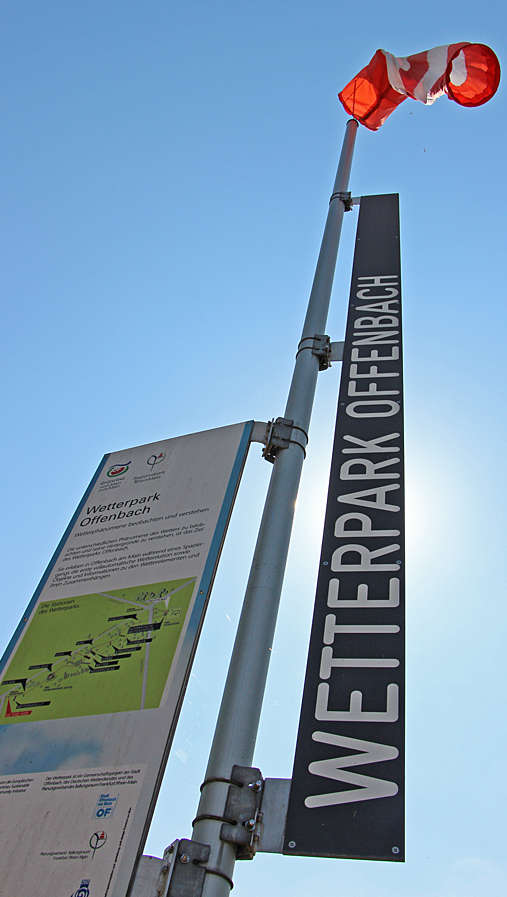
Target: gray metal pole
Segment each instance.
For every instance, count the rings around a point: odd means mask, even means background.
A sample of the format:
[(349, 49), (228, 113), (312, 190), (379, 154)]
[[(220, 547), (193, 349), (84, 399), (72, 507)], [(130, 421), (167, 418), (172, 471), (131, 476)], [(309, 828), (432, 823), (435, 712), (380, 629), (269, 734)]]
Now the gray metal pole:
[[(300, 446), (291, 444), (278, 454), (274, 464), (227, 678), (206, 773), (206, 779), (230, 778), (233, 765), (251, 766), (261, 710), (292, 526), (294, 511), (304, 456)], [(339, 195), (347, 191), (358, 123), (353, 118), (347, 125), (301, 339), (325, 333), (327, 317), (345, 205)], [(318, 358), (310, 351), (302, 351), (297, 356), (284, 417), (294, 421), (294, 425), (308, 432), (319, 367)], [(205, 818), (194, 824), (193, 840), (210, 845), (211, 851), (207, 865), (230, 879), (234, 870), (235, 852), (234, 846), (219, 840), (221, 821)], [(197, 815), (222, 817), (226, 800), (228, 784), (214, 781), (204, 786)], [(202, 897), (228, 897), (230, 888), (227, 880), (219, 875), (207, 874)]]

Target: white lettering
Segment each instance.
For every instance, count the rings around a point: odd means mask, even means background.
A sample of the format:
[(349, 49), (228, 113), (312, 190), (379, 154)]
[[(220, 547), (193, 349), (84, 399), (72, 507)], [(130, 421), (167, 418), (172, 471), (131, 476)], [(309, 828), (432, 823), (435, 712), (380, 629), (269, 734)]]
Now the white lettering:
[[(337, 538), (354, 536), (363, 538), (400, 536), (400, 531), (396, 529), (380, 530), (376, 530), (372, 529), (372, 519), (367, 515), (356, 511), (341, 515), (335, 522), (334, 534)], [(359, 528), (347, 527), (346, 525), (350, 520), (359, 523)]]
[[(386, 502), (386, 492), (392, 492), (400, 487), (398, 483), (389, 483), (389, 486), (376, 486), (375, 489), (362, 489), (361, 492), (350, 492), (346, 495), (339, 495), (337, 500), (342, 502), (345, 505), (358, 505), (364, 508), (369, 508), (374, 507), (379, 509), (379, 511), (400, 511), (399, 505), (391, 505)], [(367, 501), (366, 495), (375, 495), (374, 501)]]
[(379, 372), (377, 365), (370, 366), (368, 372), (364, 373), (359, 373), (358, 370), (359, 364), (350, 364), (349, 377), (352, 379), (365, 379), (393, 377), (399, 377), (399, 372)]
[[(400, 404), (393, 400), (370, 400), (368, 401), (358, 401), (348, 404), (346, 408), (346, 412), (349, 416), (357, 418), (375, 418), (392, 416), (398, 413), (400, 409)], [(355, 409), (372, 406), (382, 406), (389, 409), (386, 411), (360, 411)]]
[(399, 317), (392, 315), (384, 315), (376, 317), (371, 316), (355, 318), (354, 322), (354, 329), (377, 329), (393, 327), (399, 327)]
[[(400, 458), (392, 458), (377, 462), (361, 458), (353, 458), (342, 463), (340, 470), (340, 479), (345, 480), (359, 480), (364, 479), (368, 480), (377, 479), (398, 479), (401, 474), (391, 471), (387, 473), (378, 473), (378, 470), (383, 470), (387, 467), (400, 463)], [(353, 472), (356, 467), (362, 468), (364, 472)]]
[[(367, 507), (375, 507), (380, 510), (399, 511), (400, 507), (386, 502), (386, 493), (392, 491), (400, 489), (400, 484), (389, 484), (384, 486), (379, 486), (373, 489), (365, 490), (353, 493), (349, 493), (345, 495), (338, 496), (337, 500), (342, 503), (350, 504)], [(365, 496), (374, 496), (374, 501), (368, 501)]]
[(399, 633), (400, 629), (399, 625), (395, 624), (336, 624), (336, 616), (333, 614), (327, 614), (325, 620), (323, 643), (329, 645), (333, 644), (335, 636), (339, 634), (395, 634)]
[(378, 389), (377, 384), (374, 382), (367, 384), (367, 389), (357, 389), (358, 385), (355, 380), (351, 380), (348, 385), (348, 395), (351, 396), (380, 395), (399, 395), (400, 391), (399, 389), (391, 390), (382, 390)]
[[(331, 571), (336, 572), (344, 571), (351, 572), (364, 572), (395, 571), (399, 570), (399, 563), (393, 563), (387, 564), (379, 563), (377, 564), (373, 563), (373, 559), (390, 553), (399, 552), (400, 547), (397, 543), (381, 548), (375, 550), (371, 550), (364, 546), (357, 544), (347, 544), (334, 550), (331, 560)], [(344, 556), (349, 554), (358, 555), (360, 559), (358, 563), (345, 563), (343, 560)]]
[(398, 786), (392, 782), (369, 776), (351, 773), (346, 771), (348, 767), (395, 760), (399, 755), (398, 749), (388, 745), (321, 732), (314, 732), (312, 736), (314, 741), (335, 746), (347, 750), (361, 751), (361, 753), (349, 754), (335, 758), (310, 763), (308, 769), (311, 774), (319, 776), (357, 787), (353, 790), (343, 790), (331, 793), (308, 796), (305, 800), (305, 806), (312, 808), (394, 796), (398, 793)]
[(401, 433), (393, 433), (386, 435), (377, 437), (370, 440), (364, 440), (355, 436), (346, 434), (343, 438), (348, 442), (356, 444), (359, 448), (343, 448), (342, 453), (356, 454), (360, 453), (386, 453), (391, 452), (395, 453), (400, 451), (400, 447), (394, 447), (380, 446), (380, 444), (393, 439), (398, 439)]
[(397, 273), (392, 275), (364, 275), (358, 276), (358, 281), (370, 281), (372, 286), (384, 286), (383, 281), (393, 281), (398, 284), (398, 277)]
[(324, 647), (321, 654), (320, 675), (320, 680), (329, 679), (333, 668), (395, 668), (399, 667), (399, 660), (392, 658), (351, 658), (333, 657), (332, 651), (332, 647)]
[[(399, 308), (399, 299), (388, 299), (382, 302), (375, 302), (365, 305), (357, 306), (357, 311), (363, 312), (364, 311), (373, 311), (398, 312)], [(387, 298), (384, 296), (371, 296), (363, 298), (372, 300), (383, 299)], [(398, 295), (398, 289), (393, 292), (390, 291), (389, 295)], [(357, 296), (362, 299), (358, 292)], [(394, 308), (390, 307), (393, 305), (395, 306)]]
[[(353, 342), (354, 346), (368, 345), (377, 343), (387, 345), (399, 343), (399, 338), (391, 339), (388, 337), (397, 337), (399, 332), (395, 330), (384, 333), (354, 334), (356, 338)], [(351, 360), (356, 360), (353, 356)]]
[(349, 709), (345, 711), (328, 709), (330, 686), (322, 681), (318, 687), (315, 714), (315, 718), (320, 721), (353, 722), (397, 722), (399, 714), (399, 689), (397, 685), (392, 683), (387, 686), (385, 711), (362, 711), (363, 692), (357, 690), (351, 691)]
[(327, 604), (329, 608), (340, 608), (363, 607), (380, 608), (395, 607), (399, 606), (400, 600), (400, 580), (397, 578), (389, 578), (389, 597), (386, 599), (368, 599), (368, 594), (369, 590), (367, 584), (359, 584), (356, 591), (356, 599), (339, 599), (340, 581), (338, 578), (332, 577), (329, 582), (328, 591)]
[(379, 361), (390, 360), (399, 360), (399, 347), (394, 345), (391, 347), (391, 355), (381, 355), (377, 349), (373, 349), (366, 355), (359, 355), (359, 349), (352, 348), (351, 352), (351, 362), (363, 362), (373, 360)]

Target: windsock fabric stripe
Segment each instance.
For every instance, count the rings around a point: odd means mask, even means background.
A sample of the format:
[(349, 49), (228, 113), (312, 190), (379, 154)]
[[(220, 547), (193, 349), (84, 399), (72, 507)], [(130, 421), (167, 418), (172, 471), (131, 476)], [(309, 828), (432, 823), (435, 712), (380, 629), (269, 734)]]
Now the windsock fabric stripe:
[[(429, 50), (425, 55), (427, 59), (427, 70), (421, 79), (413, 89), (413, 98), (427, 104), (431, 104), (440, 96), (444, 94), (443, 85), (443, 78), (450, 60), (451, 48), (443, 46)], [(406, 91), (410, 94), (410, 90)]]
[[(408, 57), (396, 57), (386, 51), (382, 51), (386, 59), (387, 76), (392, 87), (405, 95), (429, 105), (445, 93), (445, 77), (449, 66), (454, 57), (468, 44), (462, 43), (437, 47), (425, 52)], [(462, 64), (466, 66), (464, 56)]]
[(497, 89), (500, 78), (500, 65), (494, 52), (488, 46), (467, 42), (441, 46), (406, 57), (397, 57), (385, 50), (377, 50), (370, 62), (338, 95), (346, 111), (371, 130), (377, 130), (400, 103), (409, 97), (429, 105), (444, 94), (460, 105), (472, 107), (481, 105), (491, 99)]

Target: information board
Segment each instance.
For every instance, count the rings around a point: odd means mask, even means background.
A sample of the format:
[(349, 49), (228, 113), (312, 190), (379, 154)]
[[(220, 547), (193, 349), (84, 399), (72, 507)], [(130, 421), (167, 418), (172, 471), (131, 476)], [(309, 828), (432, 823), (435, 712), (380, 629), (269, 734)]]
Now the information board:
[(39, 897), (125, 897), (136, 859), (143, 846), (184, 693), (222, 545), (248, 449), (253, 423), (249, 422), (140, 446), (104, 456), (0, 664), (0, 817), (4, 821), (0, 859), (0, 896), (35, 895)]

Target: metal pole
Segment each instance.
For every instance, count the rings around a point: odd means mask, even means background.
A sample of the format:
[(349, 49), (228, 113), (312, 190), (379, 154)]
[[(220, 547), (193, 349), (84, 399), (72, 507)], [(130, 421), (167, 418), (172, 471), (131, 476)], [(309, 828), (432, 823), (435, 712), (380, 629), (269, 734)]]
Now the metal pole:
[[(251, 766), (252, 762), (288, 550), (296, 499), (304, 456), (300, 445), (290, 444), (278, 454), (274, 464), (227, 678), (206, 773), (206, 779), (230, 778), (233, 765)], [(347, 125), (301, 339), (325, 333), (326, 324), (343, 216), (345, 208), (340, 195), (347, 190), (358, 123), (353, 118)], [(192, 839), (210, 845), (211, 851), (207, 866), (220, 874), (206, 874), (203, 897), (228, 897), (235, 860), (234, 846), (219, 839), (221, 822), (216, 819), (205, 818), (195, 822)], [(318, 359), (309, 349), (297, 355), (284, 417), (294, 421), (294, 425), (308, 432), (319, 367)], [(228, 783), (213, 781), (203, 787), (197, 816), (222, 817), (227, 795)]]

